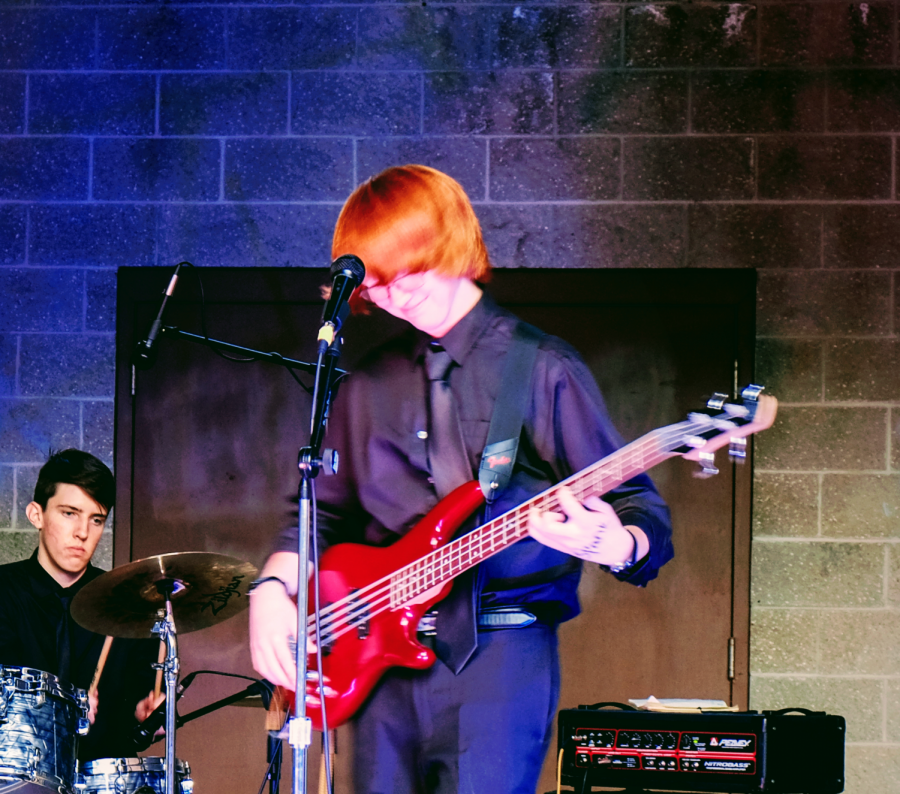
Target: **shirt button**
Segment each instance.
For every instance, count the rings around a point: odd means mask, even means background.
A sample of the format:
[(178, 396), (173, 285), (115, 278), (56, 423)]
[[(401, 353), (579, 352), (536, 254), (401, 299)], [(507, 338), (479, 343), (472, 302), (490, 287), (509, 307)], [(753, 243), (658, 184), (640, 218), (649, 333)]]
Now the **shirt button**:
[(428, 432), (424, 430), (420, 430), (416, 432), (417, 439), (418, 438), (424, 440), (428, 438)]

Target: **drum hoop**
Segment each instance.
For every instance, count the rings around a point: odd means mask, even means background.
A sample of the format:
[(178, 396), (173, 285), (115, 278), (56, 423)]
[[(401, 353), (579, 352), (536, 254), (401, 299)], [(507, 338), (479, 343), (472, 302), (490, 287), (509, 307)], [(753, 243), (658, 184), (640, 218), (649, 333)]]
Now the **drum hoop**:
[[(164, 759), (156, 756), (146, 757), (125, 757), (96, 759), (80, 764), (80, 773), (86, 777), (105, 775), (137, 773), (147, 772), (152, 773), (164, 773)], [(175, 759), (175, 774), (190, 774), (190, 768), (186, 762)]]

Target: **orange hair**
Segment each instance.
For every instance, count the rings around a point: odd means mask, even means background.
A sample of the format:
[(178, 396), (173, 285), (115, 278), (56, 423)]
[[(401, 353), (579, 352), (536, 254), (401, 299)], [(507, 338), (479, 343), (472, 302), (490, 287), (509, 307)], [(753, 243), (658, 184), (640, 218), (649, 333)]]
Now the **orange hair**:
[(364, 261), (369, 278), (376, 278), (376, 283), (385, 284), (402, 274), (432, 270), (449, 277), (466, 277), (476, 281), (487, 281), (492, 267), (483, 240), (480, 225), (470, 202), (460, 184), (444, 173), (423, 165), (403, 165), (389, 168), (358, 186), (344, 204), (334, 231), (332, 250), (333, 259), (345, 254), (354, 254)]

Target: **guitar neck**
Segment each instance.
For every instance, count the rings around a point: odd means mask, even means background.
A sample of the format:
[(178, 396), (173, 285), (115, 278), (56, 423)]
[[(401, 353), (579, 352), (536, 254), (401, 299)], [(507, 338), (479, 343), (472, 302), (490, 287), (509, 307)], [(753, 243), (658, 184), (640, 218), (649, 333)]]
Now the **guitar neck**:
[(534, 508), (541, 512), (559, 510), (557, 497), (560, 487), (568, 487), (581, 502), (590, 495), (601, 495), (676, 454), (669, 448), (672, 438), (677, 438), (682, 429), (682, 425), (673, 425), (649, 433), (511, 510), (396, 571), (391, 578), (391, 607), (399, 606), (452, 579), (526, 536), (529, 511)]

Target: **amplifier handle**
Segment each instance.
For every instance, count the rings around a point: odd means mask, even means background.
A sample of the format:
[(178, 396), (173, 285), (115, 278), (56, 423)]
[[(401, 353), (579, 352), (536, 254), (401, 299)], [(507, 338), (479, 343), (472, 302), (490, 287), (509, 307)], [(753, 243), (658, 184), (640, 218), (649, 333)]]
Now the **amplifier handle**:
[(580, 710), (599, 710), (608, 707), (615, 707), (620, 710), (625, 711), (638, 711), (638, 709), (631, 705), (618, 702), (608, 701), (610, 702), (601, 702), (589, 705), (580, 705), (576, 708)]
[(800, 713), (806, 716), (825, 716), (827, 712), (821, 711), (813, 711), (803, 708), (795, 707), (793, 708), (786, 708), (774, 711), (764, 711), (763, 714), (768, 717), (776, 717), (792, 713)]

